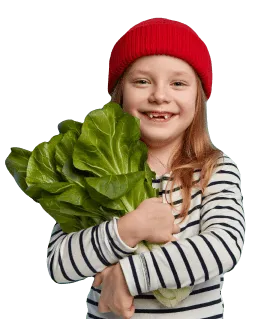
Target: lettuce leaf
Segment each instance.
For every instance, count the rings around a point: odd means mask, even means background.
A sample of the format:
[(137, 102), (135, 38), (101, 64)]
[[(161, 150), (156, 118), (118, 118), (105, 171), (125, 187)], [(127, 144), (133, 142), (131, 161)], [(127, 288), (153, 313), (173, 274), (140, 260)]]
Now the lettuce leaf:
[(28, 186), (39, 183), (49, 183), (56, 182), (60, 180), (60, 174), (56, 171), (55, 162), (55, 147), (57, 143), (61, 140), (62, 134), (52, 137), (48, 143), (44, 142), (40, 144), (33, 150), (28, 162), (27, 169), (26, 179), (25, 179)]
[(148, 150), (146, 144), (140, 141), (140, 120), (125, 112), (121, 108), (117, 103), (110, 102), (101, 109), (94, 110), (87, 115), (82, 126), (81, 134), (78, 139), (74, 148), (73, 159), (74, 166), (79, 169), (90, 171), (96, 176), (115, 175), (126, 174), (130, 172), (138, 172), (144, 170), (144, 164), (147, 159), (147, 154)]
[(86, 188), (92, 198), (107, 207), (111, 208), (120, 207), (127, 212), (134, 210), (145, 198), (158, 196), (158, 191), (152, 187), (152, 179), (156, 176), (155, 172), (151, 171), (147, 163), (147, 156), (148, 150), (146, 144), (140, 140), (140, 120), (122, 110), (118, 103), (110, 102), (101, 109), (94, 110), (87, 115), (81, 129), (81, 133), (74, 147), (73, 158), (73, 163), (76, 168), (80, 170), (91, 172), (93, 177), (85, 178), (86, 182)]
[(27, 187), (26, 178), (28, 161), (31, 155), (31, 152), (27, 150), (21, 148), (15, 147), (11, 147), (11, 152), (5, 161), (5, 164), (7, 168), (10, 173), (14, 178), (19, 187), (21, 188), (24, 193)]

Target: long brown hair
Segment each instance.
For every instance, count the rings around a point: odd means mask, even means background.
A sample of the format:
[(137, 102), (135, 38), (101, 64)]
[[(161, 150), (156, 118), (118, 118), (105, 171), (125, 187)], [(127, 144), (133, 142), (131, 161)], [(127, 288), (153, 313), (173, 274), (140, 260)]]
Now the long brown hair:
[[(182, 209), (177, 218), (182, 217), (183, 221), (187, 215), (191, 202), (191, 187), (201, 189), (202, 195), (211, 177), (213, 170), (216, 166), (219, 157), (223, 156), (223, 152), (212, 144), (208, 131), (207, 120), (207, 113), (206, 109), (207, 103), (207, 98), (203, 89), (201, 81), (198, 75), (194, 70), (197, 82), (197, 92), (195, 110), (195, 114), (192, 122), (186, 130), (184, 136), (182, 144), (178, 146), (177, 150), (174, 152), (172, 160), (170, 162), (170, 169), (173, 175), (173, 179), (170, 175), (170, 180), (172, 180), (170, 192), (171, 207), (176, 210), (172, 200), (172, 193), (174, 189), (175, 184), (181, 183), (180, 187), (182, 196)], [(111, 101), (117, 103), (122, 107), (123, 101), (123, 82), (126, 75), (130, 68), (128, 67), (117, 82), (111, 94)], [(195, 170), (200, 171), (200, 179), (193, 181), (193, 175)], [(167, 193), (167, 188), (166, 186), (165, 197)]]

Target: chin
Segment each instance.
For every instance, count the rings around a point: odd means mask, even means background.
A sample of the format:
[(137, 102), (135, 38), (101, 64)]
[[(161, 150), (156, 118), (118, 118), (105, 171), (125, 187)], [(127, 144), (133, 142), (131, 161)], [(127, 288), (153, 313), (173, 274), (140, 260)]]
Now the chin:
[(144, 135), (146, 136), (141, 136), (140, 140), (147, 144), (147, 145), (151, 145), (153, 146), (155, 145), (160, 146), (167, 143), (167, 141), (169, 141), (172, 139), (169, 137), (167, 137), (163, 135), (159, 136), (155, 135)]

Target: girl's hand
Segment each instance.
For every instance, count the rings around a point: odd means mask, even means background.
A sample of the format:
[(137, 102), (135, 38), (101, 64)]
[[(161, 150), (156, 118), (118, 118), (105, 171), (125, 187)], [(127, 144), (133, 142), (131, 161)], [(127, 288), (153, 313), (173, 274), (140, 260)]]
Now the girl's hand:
[(160, 197), (154, 197), (143, 200), (140, 204), (134, 211), (136, 221), (135, 226), (141, 236), (142, 240), (145, 240), (150, 243), (157, 244), (163, 244), (171, 241), (175, 241), (177, 239), (171, 234), (180, 233), (180, 229), (179, 225), (175, 224), (175, 218), (171, 211), (171, 206), (167, 203), (163, 203), (163, 199)]
[(121, 316), (125, 319), (129, 319), (133, 316), (135, 309), (133, 302), (134, 298), (130, 293), (126, 282), (119, 261), (118, 263), (106, 268), (95, 276), (93, 284), (93, 287), (98, 287), (102, 282), (102, 290), (101, 295), (99, 300), (98, 309), (100, 313), (111, 312), (115, 313), (116, 315)]

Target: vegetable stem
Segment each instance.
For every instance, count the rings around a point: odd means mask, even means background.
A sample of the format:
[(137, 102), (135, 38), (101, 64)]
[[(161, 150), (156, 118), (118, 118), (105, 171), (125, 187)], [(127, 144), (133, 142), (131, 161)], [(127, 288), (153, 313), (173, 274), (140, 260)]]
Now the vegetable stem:
[(134, 210), (135, 208), (131, 206), (125, 196), (122, 196), (120, 199), (124, 206), (127, 213), (128, 213)]

